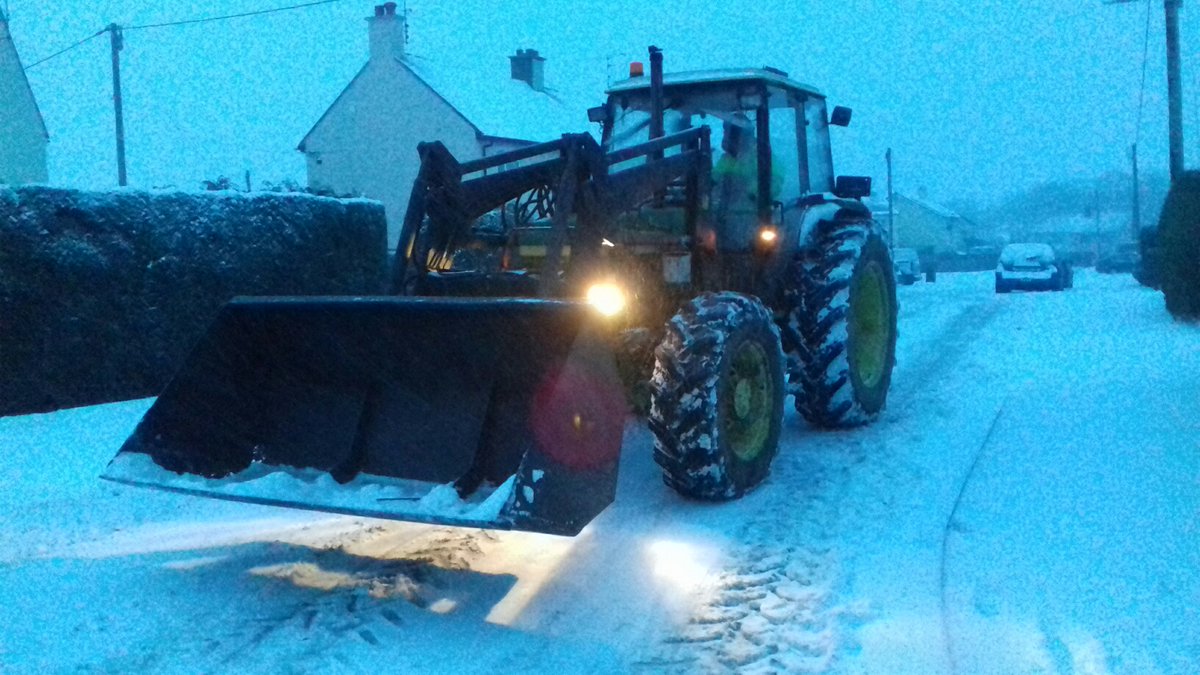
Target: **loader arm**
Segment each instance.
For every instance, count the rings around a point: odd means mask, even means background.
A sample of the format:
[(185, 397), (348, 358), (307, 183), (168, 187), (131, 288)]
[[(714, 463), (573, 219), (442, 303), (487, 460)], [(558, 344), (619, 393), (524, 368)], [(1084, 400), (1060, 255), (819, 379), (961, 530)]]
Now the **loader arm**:
[(539, 270), (538, 294), (555, 298), (563, 294), (561, 274), (566, 248), (583, 269), (591, 265), (604, 238), (610, 236), (614, 217), (661, 196), (672, 184), (682, 188), (689, 236), (694, 230), (711, 169), (708, 128), (700, 127), (607, 153), (587, 134), (567, 134), (560, 139), (460, 164), (441, 143), (423, 143), (417, 148), (422, 163), (412, 191), (397, 249), (393, 293), (419, 296), (437, 284), (427, 283), (429, 275), (448, 271), (455, 252), (471, 238), (473, 224), (488, 213), (506, 213), (507, 205), (538, 197), (537, 215), (550, 224), (545, 239), (545, 258)]

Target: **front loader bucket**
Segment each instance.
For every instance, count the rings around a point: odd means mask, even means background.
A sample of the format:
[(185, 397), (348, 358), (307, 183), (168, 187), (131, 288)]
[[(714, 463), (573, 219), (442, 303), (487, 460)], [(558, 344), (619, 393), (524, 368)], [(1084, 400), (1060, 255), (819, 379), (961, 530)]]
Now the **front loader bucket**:
[(540, 300), (474, 300), (395, 298), (280, 297), (236, 299), (228, 304), (107, 468), (105, 479), (234, 500), (400, 520), (573, 535), (612, 502), (626, 405), (597, 313), (585, 304)]

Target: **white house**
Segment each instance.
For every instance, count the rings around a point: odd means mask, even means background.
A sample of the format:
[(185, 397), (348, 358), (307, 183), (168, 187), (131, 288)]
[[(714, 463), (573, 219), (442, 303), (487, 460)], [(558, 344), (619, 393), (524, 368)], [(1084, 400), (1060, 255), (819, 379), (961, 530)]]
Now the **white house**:
[(48, 181), (47, 158), (48, 133), (8, 29), (8, 21), (4, 11), (0, 8), (0, 184), (43, 183)]
[[(893, 230), (891, 234), (894, 247), (915, 249), (923, 256), (951, 254), (966, 249), (966, 243), (973, 233), (973, 226), (970, 221), (948, 208), (923, 197), (914, 197), (894, 192), (891, 214)], [(887, 227), (889, 220), (889, 213), (886, 201), (872, 201), (869, 206), (876, 221)]]
[(406, 18), (397, 14), (394, 1), (375, 7), (375, 15), (368, 18), (370, 58), (297, 147), (306, 156), (308, 187), (360, 195), (382, 201), (387, 211), (389, 247), (397, 243), (411, 188), (419, 167), (416, 146), (418, 142), (440, 140), (460, 162), (488, 156), (537, 142), (552, 140), (565, 133), (588, 131), (586, 104), (571, 105), (544, 84), (545, 59), (534, 50), (518, 49), (505, 65), (501, 57), (492, 61), (489, 56), (448, 54), (441, 58), (424, 58), (406, 53)]

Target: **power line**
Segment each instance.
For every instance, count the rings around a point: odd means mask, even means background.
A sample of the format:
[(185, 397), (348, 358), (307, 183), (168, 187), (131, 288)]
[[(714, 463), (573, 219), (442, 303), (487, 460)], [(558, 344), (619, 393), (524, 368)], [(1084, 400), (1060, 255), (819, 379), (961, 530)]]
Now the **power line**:
[(53, 54), (24, 67), (24, 70), (28, 71), (34, 67), (50, 60), (80, 46), (106, 32), (109, 28), (104, 28), (89, 36)]
[(260, 15), (341, 2), (345, 0), (316, 0), (312, 2), (288, 6), (213, 17), (183, 20), (152, 24), (123, 27), (124, 30), (136, 30), (195, 24), (225, 20)]
[[(340, 2), (345, 0), (317, 0), (300, 4), (221, 16), (123, 27), (122, 30), (130, 30), (147, 29), (204, 23), (253, 16), (292, 10)], [(46, 62), (76, 48), (102, 34), (108, 31), (111, 27), (106, 27), (93, 34), (71, 45), (29, 65), (23, 69), (27, 71), (36, 66)]]

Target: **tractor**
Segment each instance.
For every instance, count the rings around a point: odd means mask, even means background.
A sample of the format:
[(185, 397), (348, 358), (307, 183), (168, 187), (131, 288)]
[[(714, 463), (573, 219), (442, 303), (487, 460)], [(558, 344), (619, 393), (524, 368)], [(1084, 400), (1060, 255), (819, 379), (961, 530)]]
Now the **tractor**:
[(225, 498), (395, 519), (574, 535), (614, 498), (619, 453), (630, 407), (645, 415), (665, 483), (686, 497), (704, 500), (735, 499), (763, 482), (778, 448), (787, 397), (811, 426), (847, 428), (871, 421), (885, 405), (894, 359), (897, 307), (890, 251), (862, 199), (870, 193), (870, 179), (833, 173), (829, 127), (849, 124), (850, 109), (828, 106), (821, 92), (769, 67), (664, 74), (661, 50), (651, 47), (649, 76), (635, 63), (628, 78), (610, 85), (606, 103), (587, 113), (601, 134), (578, 133), (494, 156), (460, 162), (439, 142), (419, 144), (420, 165), (397, 244), (390, 296), (235, 298), (223, 308), (210, 330), (110, 464), (106, 479)]

